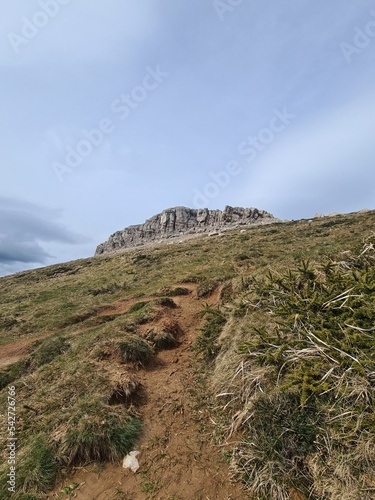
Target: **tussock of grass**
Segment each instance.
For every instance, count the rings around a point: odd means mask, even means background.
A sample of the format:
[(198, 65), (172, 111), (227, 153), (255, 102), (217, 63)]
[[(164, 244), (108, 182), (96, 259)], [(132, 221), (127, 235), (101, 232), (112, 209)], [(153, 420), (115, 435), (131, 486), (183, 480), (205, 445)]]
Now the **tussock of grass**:
[(89, 293), (90, 293), (95, 296), (103, 294), (105, 295), (117, 293), (117, 292), (126, 290), (130, 287), (129, 286), (127, 282), (120, 283), (116, 282), (115, 282), (104, 286), (90, 290)]
[(320, 434), (318, 444), (319, 453), (312, 454), (308, 460), (308, 466), (313, 476), (314, 492), (317, 498), (339, 500), (339, 499), (352, 500), (362, 499), (373, 500), (375, 491), (375, 475), (374, 471), (375, 455), (375, 438), (366, 431), (354, 442), (348, 446), (344, 446), (333, 436), (329, 428), (324, 427)]
[(90, 358), (99, 361), (117, 360), (118, 362), (131, 363), (135, 363), (141, 365), (146, 365), (150, 360), (154, 352), (152, 346), (144, 339), (135, 334), (126, 332), (121, 334), (115, 339), (101, 340), (97, 342), (90, 352)]
[(177, 307), (176, 303), (169, 297), (163, 297), (159, 299), (155, 299), (154, 303), (163, 307), (167, 307), (173, 309)]
[[(29, 486), (28, 492), (35, 493), (38, 499), (47, 486), (43, 474), (39, 473), (36, 461), (34, 473), (29, 462), (31, 456), (38, 457), (32, 436), (42, 434), (49, 454), (41, 455), (41, 460), (52, 456), (52, 462), (57, 464), (46, 477), (50, 486), (56, 477), (57, 471), (75, 464), (98, 460), (103, 461), (119, 460), (130, 448), (141, 431), (141, 423), (130, 415), (128, 411), (140, 385), (126, 376), (114, 378), (111, 371), (104, 366), (98, 364), (90, 354), (96, 341), (102, 335), (100, 328), (110, 328), (106, 326), (86, 332), (81, 336), (74, 336), (69, 339), (70, 349), (62, 355), (57, 355), (65, 344), (58, 338), (53, 338), (43, 341), (36, 346), (31, 354), (40, 366), (35, 366), (32, 373), (23, 374), (15, 383), (19, 403), (17, 409), (17, 435), (18, 439), (17, 470), (30, 472), (26, 479)], [(119, 360), (120, 354), (119, 343), (127, 336), (119, 330), (101, 348), (114, 346)], [(0, 393), (0, 405), (6, 405), (6, 390)], [(0, 475), (7, 473), (6, 460), (0, 467)]]
[(58, 336), (49, 338), (43, 341), (36, 341), (31, 347), (31, 354), (24, 359), (10, 365), (4, 369), (0, 370), (0, 389), (2, 389), (21, 377), (52, 361), (58, 356), (64, 353), (69, 347), (69, 345), (64, 338)]
[[(199, 280), (199, 281), (197, 289), (197, 297), (200, 298), (206, 297), (213, 293), (218, 284), (222, 282), (222, 280), (217, 278), (213, 279), (203, 278)], [(223, 281), (225, 281), (225, 278), (223, 278)]]
[(0, 329), (7, 330), (11, 330), (12, 328), (13, 327), (17, 325), (18, 323), (17, 319), (11, 316), (1, 315), (0, 316)]
[(111, 392), (108, 398), (108, 405), (124, 404), (126, 405), (131, 403), (138, 395), (142, 388), (140, 382), (130, 377), (121, 375), (118, 379), (113, 387), (112, 386)]
[(54, 455), (54, 451), (49, 443), (46, 435), (42, 433), (33, 437), (27, 449), (24, 450), (25, 457), (20, 468), (17, 473), (19, 484), (22, 484), (23, 492), (27, 493), (36, 492), (39, 490), (46, 491), (51, 484), (58, 472), (58, 465)]
[(128, 313), (130, 314), (144, 309), (149, 303), (149, 301), (142, 301), (134, 304), (129, 308)]
[(71, 416), (66, 425), (67, 429), (63, 434), (59, 443), (58, 453), (60, 460), (67, 465), (86, 464), (92, 461), (118, 461), (131, 449), (142, 428), (141, 422), (129, 416), (124, 418), (122, 412), (117, 410), (115, 406), (108, 406), (98, 401), (92, 402), (90, 396), (80, 401), (78, 405), (72, 408)]
[(176, 345), (176, 340), (172, 333), (168, 331), (162, 331), (158, 333), (157, 333), (153, 340), (156, 349), (160, 349), (158, 350), (165, 349), (174, 348)]
[(129, 362), (136, 363), (142, 365), (146, 365), (150, 360), (154, 352), (152, 348), (148, 342), (141, 338), (136, 335), (130, 334), (126, 334), (122, 340), (122, 341), (118, 343), (118, 348), (120, 352), (123, 362)]
[(48, 277), (53, 277), (55, 278), (65, 274), (70, 275), (72, 275), (78, 273), (82, 268), (81, 266), (77, 266), (66, 264), (60, 265), (62, 264), (57, 264), (59, 265), (52, 266), (49, 268), (45, 269), (44, 274)]
[(144, 324), (152, 320), (154, 311), (153, 310), (153, 306), (154, 304), (150, 301), (142, 301), (134, 304), (129, 308), (128, 313), (130, 315), (132, 315), (135, 324)]
[(152, 263), (156, 262), (159, 258), (155, 255), (148, 254), (144, 253), (139, 253), (132, 258), (132, 263), (139, 266), (140, 265), (147, 267)]
[(154, 329), (146, 333), (146, 338), (148, 342), (149, 342), (154, 346), (156, 350), (169, 349), (176, 347), (176, 340), (174, 334), (170, 331), (166, 329), (158, 330), (159, 329)]
[(116, 343), (112, 340), (103, 340), (96, 342), (90, 353), (90, 358), (98, 361), (102, 361), (111, 359), (116, 357), (120, 357), (120, 353), (118, 347), (117, 349)]

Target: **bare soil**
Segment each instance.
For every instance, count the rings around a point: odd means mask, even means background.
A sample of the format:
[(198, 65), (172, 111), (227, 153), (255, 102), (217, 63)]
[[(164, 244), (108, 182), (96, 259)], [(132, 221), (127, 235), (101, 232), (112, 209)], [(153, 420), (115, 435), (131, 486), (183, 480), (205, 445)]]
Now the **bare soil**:
[[(231, 483), (227, 464), (222, 451), (224, 446), (212, 442), (212, 431), (213, 427), (203, 401), (201, 411), (195, 404), (190, 391), (195, 385), (193, 367), (195, 360), (195, 355), (190, 348), (199, 331), (202, 320), (200, 313), (203, 303), (196, 297), (196, 284), (183, 284), (184, 288), (189, 288), (190, 294), (173, 298), (177, 308), (163, 308), (161, 315), (152, 322), (142, 326), (139, 333), (144, 333), (150, 328), (174, 325), (177, 335), (177, 344), (175, 348), (158, 352), (151, 364), (145, 368), (140, 368), (132, 374), (141, 384), (141, 390), (134, 400), (134, 411), (144, 422), (144, 431), (135, 449), (141, 452), (138, 457), (140, 468), (136, 474), (122, 467), (122, 463), (108, 464), (102, 467), (95, 464), (75, 469), (48, 497), (52, 499), (67, 498), (65, 494), (60, 493), (63, 487), (77, 482), (80, 486), (75, 490), (77, 500), (144, 500), (148, 499), (177, 500), (240, 500), (248, 497), (240, 485)], [(131, 305), (131, 300), (112, 305), (111, 312), (124, 311)], [(124, 372), (124, 365), (114, 362), (108, 369), (114, 374)], [(205, 298), (205, 302), (215, 304), (219, 299), (220, 292), (218, 289), (211, 297)], [(205, 435), (204, 427), (211, 431)]]
[(4, 345), (0, 345), (0, 369), (5, 368), (10, 365), (20, 360), (25, 357), (28, 353), (28, 349), (31, 344), (37, 340), (40, 340), (47, 337), (51, 335), (51, 332), (30, 338), (24, 339)]

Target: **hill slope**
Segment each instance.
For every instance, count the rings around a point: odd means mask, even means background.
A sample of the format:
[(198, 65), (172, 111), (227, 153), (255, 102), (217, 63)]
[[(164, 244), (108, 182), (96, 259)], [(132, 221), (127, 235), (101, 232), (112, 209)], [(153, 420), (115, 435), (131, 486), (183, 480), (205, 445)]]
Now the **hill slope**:
[[(86, 482), (74, 491), (78, 498), (306, 498), (311, 493), (317, 498), (371, 498), (374, 491), (373, 468), (373, 357), (374, 280), (371, 241), (375, 212), (368, 212), (233, 230), (221, 236), (206, 236), (169, 245), (165, 244), (72, 262), (1, 278), (0, 357), (1, 404), (6, 407), (8, 386), (15, 386), (17, 407), (17, 494), (11, 498), (67, 498), (70, 491), (60, 492), (65, 484)], [(121, 469), (121, 459), (129, 450), (141, 448), (140, 469), (136, 475)], [(92, 464), (86, 473), (82, 465), (111, 462), (97, 477)], [(5, 459), (0, 472), (0, 480), (5, 484), (9, 470)], [(226, 462), (230, 461), (230, 476), (248, 488), (230, 482)], [(342, 419), (339, 410), (351, 415)]]

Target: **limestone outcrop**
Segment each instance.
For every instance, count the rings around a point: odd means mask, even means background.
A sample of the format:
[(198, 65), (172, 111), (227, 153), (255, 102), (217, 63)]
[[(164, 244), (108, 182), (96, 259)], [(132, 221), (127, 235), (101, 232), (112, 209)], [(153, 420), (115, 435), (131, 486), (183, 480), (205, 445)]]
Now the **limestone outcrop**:
[(268, 212), (254, 208), (246, 208), (226, 206), (224, 210), (194, 209), (183, 207), (170, 208), (146, 220), (144, 224), (134, 225), (128, 227), (111, 235), (107, 241), (98, 245), (95, 255), (100, 255), (128, 248), (133, 248), (152, 243), (157, 243), (172, 238), (187, 236), (202, 233), (219, 233), (225, 230), (257, 224), (264, 224), (279, 221)]

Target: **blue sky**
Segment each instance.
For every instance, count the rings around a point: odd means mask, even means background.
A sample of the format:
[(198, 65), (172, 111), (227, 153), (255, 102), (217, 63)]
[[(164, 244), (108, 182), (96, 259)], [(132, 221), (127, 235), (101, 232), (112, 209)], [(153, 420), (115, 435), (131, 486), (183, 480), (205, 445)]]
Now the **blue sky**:
[(311, 217), (316, 213), (347, 212), (374, 207), (375, 113), (375, 1), (365, 0), (188, 0), (19, 0), (15, 2), (0, 0), (2, 14), (0, 22), (0, 145), (2, 156), (0, 195), (0, 275), (92, 255), (96, 246), (112, 233), (128, 225), (138, 223), (170, 206), (222, 208), (226, 205), (249, 206), (267, 210), (283, 220)]

